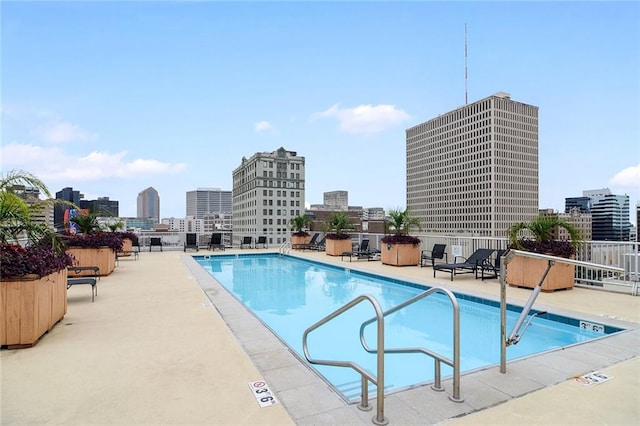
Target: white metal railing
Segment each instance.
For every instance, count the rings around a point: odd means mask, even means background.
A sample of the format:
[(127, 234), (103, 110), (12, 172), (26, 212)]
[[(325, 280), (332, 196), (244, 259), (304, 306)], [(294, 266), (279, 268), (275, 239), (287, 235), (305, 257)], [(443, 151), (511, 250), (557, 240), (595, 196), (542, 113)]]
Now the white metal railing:
[[(577, 286), (607, 290), (620, 290), (637, 295), (640, 278), (640, 263), (639, 244), (635, 242), (585, 241), (577, 250), (574, 260), (625, 269), (624, 273), (616, 277), (604, 271), (593, 271), (577, 265), (575, 278)], [(454, 247), (459, 251), (459, 256), (468, 257), (479, 248), (507, 249), (508, 242), (507, 238), (491, 237), (446, 235), (417, 233), (413, 234), (421, 239), (421, 250), (431, 250), (434, 244), (445, 244), (448, 257), (453, 258)], [(138, 233), (141, 247), (148, 247), (151, 237), (161, 237), (164, 247), (168, 249), (183, 249), (186, 232), (166, 232), (142, 231)], [(373, 249), (380, 249), (382, 245), (381, 240), (385, 234), (364, 233), (351, 233), (353, 242), (360, 242), (365, 238), (370, 240), (369, 246)], [(206, 247), (210, 239), (211, 233), (198, 233), (198, 242), (201, 247)], [(233, 235), (231, 231), (215, 231), (223, 233), (223, 243), (230, 248)]]

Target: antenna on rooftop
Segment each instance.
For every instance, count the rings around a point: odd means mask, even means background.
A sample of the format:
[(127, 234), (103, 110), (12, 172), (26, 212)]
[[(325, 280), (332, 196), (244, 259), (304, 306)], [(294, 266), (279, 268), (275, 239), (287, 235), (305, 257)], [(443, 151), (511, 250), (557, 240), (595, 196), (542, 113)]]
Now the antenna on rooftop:
[(465, 106), (468, 102), (468, 95), (467, 91), (468, 87), (468, 82), (467, 61), (467, 25), (465, 21), (465, 28), (464, 45), (465, 65)]

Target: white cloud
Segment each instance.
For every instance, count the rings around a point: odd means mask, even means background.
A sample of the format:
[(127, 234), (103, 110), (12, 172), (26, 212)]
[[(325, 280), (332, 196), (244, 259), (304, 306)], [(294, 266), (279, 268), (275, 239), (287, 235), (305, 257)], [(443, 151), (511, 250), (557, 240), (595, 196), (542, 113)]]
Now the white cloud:
[(624, 188), (630, 188), (636, 190), (640, 189), (640, 164), (623, 169), (623, 170), (616, 174), (609, 182), (611, 186), (619, 187)]
[(52, 143), (65, 143), (75, 141), (81, 141), (92, 140), (96, 138), (96, 135), (86, 131), (74, 124), (68, 121), (57, 121), (59, 122), (50, 123), (39, 129), (35, 132), (37, 136), (41, 137), (45, 142)]
[(254, 128), (255, 132), (267, 131), (271, 131), (275, 128), (267, 121), (265, 119), (254, 124)]
[(381, 132), (398, 125), (411, 118), (404, 110), (398, 109), (393, 105), (360, 105), (354, 108), (341, 108), (338, 103), (325, 111), (315, 114), (313, 118), (334, 118), (339, 121), (341, 130), (350, 133), (359, 134), (376, 133)]
[(127, 151), (112, 153), (95, 151), (83, 156), (74, 156), (63, 153), (60, 149), (12, 143), (1, 147), (0, 154), (4, 170), (21, 169), (26, 170), (45, 181), (57, 182), (80, 181), (92, 181), (111, 178), (130, 178), (166, 174), (178, 174), (186, 169), (186, 165), (182, 163), (169, 163), (151, 159), (135, 159), (130, 161), (126, 160)]

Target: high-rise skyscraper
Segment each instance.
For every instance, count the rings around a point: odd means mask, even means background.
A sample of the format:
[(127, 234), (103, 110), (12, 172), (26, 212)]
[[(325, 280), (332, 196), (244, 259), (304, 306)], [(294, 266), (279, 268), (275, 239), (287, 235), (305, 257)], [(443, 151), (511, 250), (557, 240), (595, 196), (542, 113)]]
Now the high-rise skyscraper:
[(219, 188), (199, 188), (186, 193), (186, 216), (190, 216), (199, 219), (203, 219), (206, 215), (219, 214), (232, 214), (232, 191), (224, 191)]
[[(85, 196), (78, 191), (74, 191), (72, 187), (65, 187), (60, 191), (56, 192), (55, 197), (57, 200), (61, 200), (73, 203), (74, 204), (79, 207), (80, 205), (80, 200)], [(60, 232), (64, 231), (65, 227), (64, 220), (65, 211), (70, 209), (72, 207), (61, 205), (56, 205), (54, 208), (54, 223), (56, 230)]]
[(137, 201), (137, 218), (151, 218), (155, 220), (155, 223), (160, 223), (160, 199), (157, 191), (153, 187), (149, 187), (138, 194)]
[(296, 216), (303, 215), (305, 211), (305, 158), (281, 147), (277, 151), (256, 153), (250, 158), (243, 157), (240, 165), (233, 172), (233, 227), (234, 243), (238, 244), (243, 236), (266, 236), (270, 244), (279, 244), (290, 239), (290, 220)]
[(592, 239), (595, 241), (628, 241), (631, 226), (630, 219), (630, 200), (628, 195), (618, 195), (612, 194), (609, 188), (583, 191), (583, 197), (588, 197), (590, 200), (590, 212), (592, 216)]
[(509, 94), (501, 92), (458, 108), (406, 130), (407, 175), (406, 180), (407, 206), (412, 215), (421, 218), (423, 231), (434, 233), (461, 234), (469, 233), (485, 236), (505, 236), (507, 228), (514, 223), (529, 220), (538, 214), (538, 107), (511, 100)]

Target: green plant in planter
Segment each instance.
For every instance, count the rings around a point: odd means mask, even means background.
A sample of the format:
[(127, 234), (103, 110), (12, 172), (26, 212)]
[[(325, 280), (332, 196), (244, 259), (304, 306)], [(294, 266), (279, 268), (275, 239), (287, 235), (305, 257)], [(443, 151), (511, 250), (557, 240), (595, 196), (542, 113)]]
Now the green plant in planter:
[[(43, 223), (35, 221), (34, 217), (39, 216), (45, 207), (55, 204), (70, 204), (57, 201), (51, 198), (51, 194), (45, 184), (35, 176), (25, 171), (19, 170), (12, 170), (0, 178), (0, 279), (17, 278), (35, 274), (42, 277), (61, 270), (73, 264), (73, 258), (65, 252), (65, 248), (61, 239), (52, 228)], [(16, 193), (17, 189), (28, 187), (37, 189), (49, 199), (43, 200), (36, 200), (32, 203), (28, 203)]]
[(123, 229), (124, 227), (124, 222), (120, 221), (116, 221), (118, 222), (111, 223), (107, 225), (107, 226), (111, 232), (116, 232), (120, 229)]
[[(538, 216), (528, 222), (515, 223), (508, 229), (509, 247), (514, 249), (568, 258), (574, 255), (582, 241), (579, 229), (569, 222), (555, 216)], [(570, 236), (570, 240), (557, 240), (553, 238), (553, 232), (556, 227), (564, 228)], [(523, 235), (524, 231), (528, 231), (528, 235)]]
[(301, 237), (309, 236), (308, 232), (304, 231), (304, 228), (308, 228), (312, 222), (310, 217), (305, 215), (298, 215), (300, 216), (293, 217), (290, 221), (291, 226), (294, 228), (295, 232), (292, 233), (292, 235), (297, 236), (303, 236)]
[(415, 227), (421, 230), (419, 218), (411, 216), (408, 208), (403, 210), (399, 208), (397, 209), (389, 210), (389, 221), (385, 222), (385, 227), (388, 232), (392, 232), (392, 234), (384, 236), (380, 242), (387, 243), (411, 244), (416, 245), (420, 244), (421, 239), (409, 235), (411, 227)]
[(343, 231), (348, 230), (354, 229), (354, 227), (348, 216), (343, 212), (333, 212), (330, 216), (325, 223), (324, 230), (326, 234), (326, 239), (341, 240), (346, 239), (350, 239), (352, 236)]
[(86, 235), (98, 232), (103, 230), (102, 226), (98, 220), (99, 215), (94, 212), (89, 212), (87, 213), (80, 213), (76, 216), (71, 218), (70, 221), (74, 223), (78, 226), (79, 232)]

